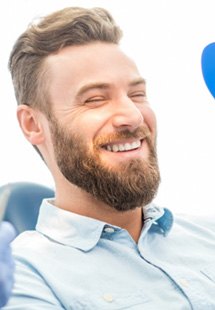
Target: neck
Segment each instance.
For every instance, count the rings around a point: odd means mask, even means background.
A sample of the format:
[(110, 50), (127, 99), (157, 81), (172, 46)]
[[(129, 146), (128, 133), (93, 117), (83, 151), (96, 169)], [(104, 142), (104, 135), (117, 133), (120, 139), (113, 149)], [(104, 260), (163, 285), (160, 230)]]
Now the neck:
[(137, 208), (133, 210), (121, 212), (114, 209), (100, 201), (96, 200), (93, 196), (89, 194), (77, 187), (73, 185), (69, 184), (68, 186), (63, 186), (59, 188), (56, 185), (56, 196), (55, 203), (57, 207), (61, 208), (74, 213), (96, 219), (127, 230), (136, 243), (139, 239), (142, 228), (143, 223), (142, 218), (142, 208)]

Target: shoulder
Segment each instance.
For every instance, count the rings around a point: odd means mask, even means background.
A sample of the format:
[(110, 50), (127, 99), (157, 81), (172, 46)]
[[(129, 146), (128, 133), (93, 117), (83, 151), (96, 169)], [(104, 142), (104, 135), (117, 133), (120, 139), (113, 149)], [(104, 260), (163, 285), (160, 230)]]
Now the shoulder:
[(45, 254), (48, 253), (49, 249), (49, 241), (47, 237), (36, 231), (25, 231), (16, 237), (14, 241), (12, 243), (12, 252), (15, 259), (15, 260), (19, 260), (20, 258), (24, 261), (25, 260), (29, 260), (33, 262), (40, 261), (41, 254)]
[[(172, 231), (172, 237), (178, 240), (185, 239), (188, 246), (191, 243), (196, 245), (200, 250), (201, 246), (208, 248), (209, 245), (214, 247), (215, 243), (215, 220), (214, 216), (209, 217), (197, 215), (183, 214), (178, 214), (174, 216), (174, 223)], [(214, 254), (214, 249), (213, 252)]]
[(37, 247), (38, 242), (44, 242), (45, 238), (44, 236), (36, 231), (26, 231), (18, 235), (12, 243), (12, 245), (13, 249), (14, 249), (22, 247), (29, 248), (33, 247), (33, 248)]
[(15, 269), (15, 279), (16, 279), (12, 295), (9, 301), (8, 309), (63, 309), (57, 298), (52, 286), (53, 282), (52, 277), (47, 277), (47, 273), (46, 270), (48, 270), (50, 275), (53, 275), (50, 271), (55, 265), (48, 256), (49, 249), (47, 247), (48, 241), (46, 237), (35, 231), (28, 231), (21, 234), (13, 241), (12, 246), (13, 254), (15, 261), (16, 268)]
[(198, 227), (201, 231), (201, 229), (206, 230), (210, 230), (210, 231), (215, 233), (215, 213), (206, 215), (185, 214), (181, 213), (183, 214), (176, 214), (175, 217), (175, 223), (186, 228), (191, 228)]

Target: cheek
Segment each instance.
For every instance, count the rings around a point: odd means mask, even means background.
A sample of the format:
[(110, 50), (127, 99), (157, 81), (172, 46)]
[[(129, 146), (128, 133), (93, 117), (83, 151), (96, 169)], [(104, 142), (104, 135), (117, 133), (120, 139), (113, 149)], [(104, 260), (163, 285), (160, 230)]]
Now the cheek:
[(78, 119), (76, 123), (76, 127), (79, 128), (81, 134), (83, 132), (88, 136), (92, 138), (94, 138), (105, 126), (108, 122), (109, 117), (108, 113), (105, 112), (107, 111), (99, 111), (91, 110), (93, 111), (88, 111), (88, 113), (84, 113), (84, 115)]
[(142, 112), (144, 119), (144, 121), (148, 127), (152, 134), (153, 140), (156, 138), (157, 128), (157, 123), (155, 114), (153, 110), (149, 107), (145, 107)]
[(85, 113), (81, 115), (82, 116), (78, 118), (74, 120), (73, 120), (71, 128), (72, 131), (77, 133), (80, 138), (90, 152), (94, 152), (94, 142), (96, 137), (101, 134), (101, 132), (106, 124), (106, 120), (105, 115), (102, 114), (95, 111), (88, 111), (88, 113)]

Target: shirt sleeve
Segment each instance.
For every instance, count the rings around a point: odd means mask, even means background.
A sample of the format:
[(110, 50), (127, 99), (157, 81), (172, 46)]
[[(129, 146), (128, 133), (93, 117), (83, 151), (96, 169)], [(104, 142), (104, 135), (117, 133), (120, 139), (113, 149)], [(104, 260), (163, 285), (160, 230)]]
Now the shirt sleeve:
[(12, 293), (12, 295), (7, 305), (1, 309), (8, 310), (24, 310), (22, 309), (35, 310), (41, 309), (45, 310), (54, 309), (58, 310), (65, 309), (62, 305), (49, 286), (43, 278), (41, 274), (39, 274), (36, 269), (26, 262), (18, 259), (16, 263), (15, 284)]

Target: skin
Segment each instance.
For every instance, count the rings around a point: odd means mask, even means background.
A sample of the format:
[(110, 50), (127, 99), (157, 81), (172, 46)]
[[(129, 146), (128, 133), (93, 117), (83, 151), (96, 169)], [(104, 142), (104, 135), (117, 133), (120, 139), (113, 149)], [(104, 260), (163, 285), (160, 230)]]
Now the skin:
[[(71, 131), (81, 133), (84, 141), (90, 150), (93, 150), (93, 140), (100, 136), (104, 136), (125, 130), (133, 131), (143, 124), (148, 127), (154, 144), (156, 137), (156, 122), (155, 115), (147, 100), (145, 83), (134, 62), (121, 51), (118, 45), (107, 43), (96, 42), (85, 45), (66, 47), (57, 53), (47, 57), (45, 64), (49, 82), (49, 96), (53, 113), (61, 125)], [(55, 159), (49, 126), (49, 122), (43, 113), (25, 105), (19, 105), (17, 115), (21, 129), (30, 143), (37, 146), (41, 152), (53, 176), (56, 186), (56, 197), (55, 204), (60, 208), (97, 219), (125, 228), (137, 242), (142, 228), (142, 212), (141, 207), (131, 211), (119, 212), (98, 201), (94, 197), (67, 181), (58, 168)], [(143, 142), (137, 150), (116, 153), (110, 152), (101, 147), (99, 154), (103, 164), (112, 169), (120, 169), (120, 163), (135, 158), (142, 158), (147, 161), (149, 151), (147, 143)], [(125, 143), (134, 141), (130, 140), (115, 141), (111, 143)]]

